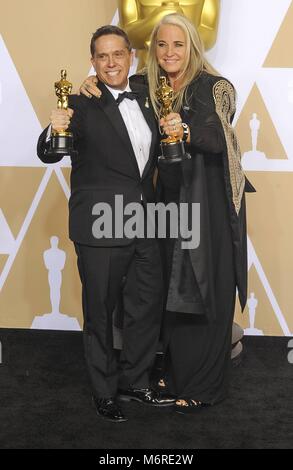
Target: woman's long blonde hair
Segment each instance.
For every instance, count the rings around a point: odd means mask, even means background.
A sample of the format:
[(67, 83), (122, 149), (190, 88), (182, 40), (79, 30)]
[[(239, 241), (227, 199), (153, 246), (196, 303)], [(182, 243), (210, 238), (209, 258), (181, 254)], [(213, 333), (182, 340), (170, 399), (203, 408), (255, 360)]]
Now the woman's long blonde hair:
[(156, 55), (157, 41), (157, 37), (159, 29), (162, 25), (174, 25), (180, 27), (184, 33), (186, 40), (186, 55), (184, 65), (180, 77), (182, 77), (182, 83), (180, 89), (173, 95), (175, 96), (173, 107), (174, 112), (179, 112), (182, 107), (188, 85), (203, 71), (205, 71), (213, 75), (219, 75), (218, 73), (207, 60), (204, 56), (204, 48), (203, 43), (195, 27), (185, 16), (178, 14), (169, 14), (164, 17), (157, 25), (152, 32), (148, 58), (147, 69), (150, 95), (153, 106), (157, 116), (160, 114), (160, 105), (157, 100), (156, 91), (160, 84), (159, 77), (164, 74), (158, 63)]

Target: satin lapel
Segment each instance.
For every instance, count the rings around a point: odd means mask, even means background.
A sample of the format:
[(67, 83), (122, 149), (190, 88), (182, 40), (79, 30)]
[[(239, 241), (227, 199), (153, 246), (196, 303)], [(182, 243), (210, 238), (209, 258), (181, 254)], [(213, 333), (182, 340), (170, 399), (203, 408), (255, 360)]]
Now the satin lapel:
[(127, 149), (131, 161), (139, 177), (140, 177), (139, 169), (135, 155), (129, 136), (127, 129), (116, 102), (112, 95), (103, 83), (99, 82), (99, 87), (102, 93), (101, 99), (93, 98), (99, 106), (106, 115), (117, 133), (123, 142)]

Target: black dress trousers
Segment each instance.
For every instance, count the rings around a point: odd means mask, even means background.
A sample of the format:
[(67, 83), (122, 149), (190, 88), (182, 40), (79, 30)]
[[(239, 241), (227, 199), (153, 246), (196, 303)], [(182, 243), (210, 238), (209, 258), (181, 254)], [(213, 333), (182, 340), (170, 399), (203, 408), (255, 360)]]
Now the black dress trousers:
[[(158, 245), (155, 239), (136, 239), (126, 246), (104, 247), (87, 246), (75, 243), (75, 247), (78, 258), (78, 267), (82, 284), (82, 297), (84, 320), (84, 337), (85, 355), (89, 373), (95, 396), (99, 398), (115, 397), (118, 387), (125, 389), (131, 386), (139, 388), (145, 388), (149, 386), (149, 373), (155, 357), (158, 343), (163, 299), (162, 272)], [(124, 277), (123, 301), (124, 309), (123, 336), (123, 348), (119, 360), (113, 346), (113, 313), (118, 299), (121, 294), (122, 285)]]

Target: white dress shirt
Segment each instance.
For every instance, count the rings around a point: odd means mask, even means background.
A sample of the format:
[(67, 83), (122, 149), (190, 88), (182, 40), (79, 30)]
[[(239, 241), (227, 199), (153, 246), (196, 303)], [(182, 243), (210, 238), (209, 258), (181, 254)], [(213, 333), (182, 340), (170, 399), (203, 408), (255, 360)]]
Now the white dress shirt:
[[(152, 137), (151, 131), (136, 100), (132, 100), (125, 98), (119, 105), (119, 110), (124, 121), (135, 154), (141, 177), (149, 157), (149, 155)], [(113, 96), (115, 100), (118, 98), (119, 94), (125, 91), (131, 92), (132, 91), (128, 83), (127, 87), (123, 90), (117, 90), (106, 86)]]

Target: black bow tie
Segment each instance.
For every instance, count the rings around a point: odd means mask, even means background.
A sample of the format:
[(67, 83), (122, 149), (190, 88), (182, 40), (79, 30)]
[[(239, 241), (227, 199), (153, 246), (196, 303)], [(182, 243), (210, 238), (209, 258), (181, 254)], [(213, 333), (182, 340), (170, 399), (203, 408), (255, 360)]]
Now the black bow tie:
[(125, 91), (125, 92), (119, 94), (118, 98), (116, 100), (118, 106), (125, 98), (132, 100), (137, 100), (139, 96), (139, 93), (130, 91), (132, 92)]

